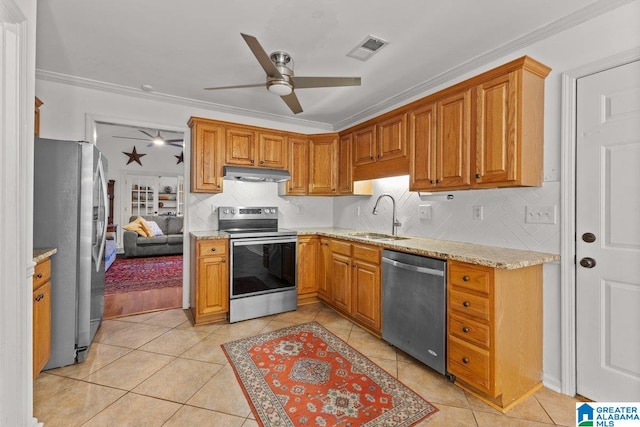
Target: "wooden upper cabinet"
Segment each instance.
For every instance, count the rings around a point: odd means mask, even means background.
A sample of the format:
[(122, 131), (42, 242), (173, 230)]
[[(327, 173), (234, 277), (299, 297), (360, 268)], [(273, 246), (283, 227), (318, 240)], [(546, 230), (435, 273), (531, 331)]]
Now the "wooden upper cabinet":
[(376, 140), (377, 136), (375, 124), (355, 131), (352, 136), (353, 152), (353, 162), (354, 166), (360, 166), (376, 162), (377, 152), (377, 145)]
[(204, 193), (217, 193), (222, 191), (222, 180), (224, 157), (223, 153), (225, 137), (225, 129), (221, 126), (202, 119), (193, 118), (188, 122), (191, 129), (191, 177), (190, 190), (195, 193), (199, 192)]
[(282, 195), (305, 195), (308, 193), (309, 175), (309, 142), (306, 137), (288, 136), (288, 169), (291, 176), (290, 180), (280, 184), (278, 192)]
[(225, 164), (232, 165), (256, 167), (281, 168), (286, 168), (286, 138), (283, 134), (275, 133), (257, 132), (247, 128), (240, 128), (228, 127), (226, 130), (226, 137)]
[(407, 140), (406, 136), (407, 126), (407, 113), (402, 113), (390, 117), (377, 123), (377, 161), (383, 161), (398, 158), (402, 158), (407, 156)]
[(550, 71), (549, 68), (529, 58), (525, 57), (518, 62), (522, 64), (514, 70), (511, 66), (503, 74), (490, 78), (475, 87), (476, 101), (475, 169), (473, 175), (476, 187), (525, 186), (541, 186), (543, 177), (544, 80)]
[(410, 171), (410, 180), (409, 189), (413, 191), (426, 190), (431, 190), (435, 183), (436, 151), (436, 109), (434, 103), (430, 103), (424, 106), (418, 107), (412, 110), (409, 115)]
[(337, 194), (337, 158), (338, 141), (337, 134), (327, 134), (325, 135), (314, 135), (310, 137), (309, 148), (309, 194), (322, 195), (332, 195)]
[(338, 156), (338, 183), (337, 190), (339, 194), (353, 194), (353, 177), (352, 170), (353, 166), (352, 159), (352, 144), (353, 134), (346, 134), (348, 135), (341, 136), (339, 141)]
[(457, 189), (469, 187), (471, 183), (470, 175), (471, 137), (471, 90), (465, 90), (442, 99), (437, 102), (436, 124), (436, 145), (435, 186), (440, 188)]

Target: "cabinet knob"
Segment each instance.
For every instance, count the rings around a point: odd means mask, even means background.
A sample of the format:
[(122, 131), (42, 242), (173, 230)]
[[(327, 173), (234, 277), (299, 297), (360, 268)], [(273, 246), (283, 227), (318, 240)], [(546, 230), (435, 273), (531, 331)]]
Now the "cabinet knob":
[(470, 277), (466, 275), (464, 276), (463, 277), (463, 281), (465, 281), (465, 282), (470, 280)]
[(35, 297), (35, 301), (37, 302), (41, 301), (44, 297), (44, 294), (40, 293), (42, 294), (40, 294)]
[(481, 174), (480, 173), (476, 173), (475, 176), (476, 180), (477, 179), (481, 178)]
[(41, 273), (39, 273), (35, 276), (39, 279), (41, 279), (43, 276), (43, 274)]
[(462, 362), (466, 364), (469, 363), (469, 359), (467, 357), (463, 357), (462, 360)]
[(380, 158), (383, 156), (380, 154), (379, 153), (377, 157)]
[(431, 183), (429, 184), (435, 184), (435, 181), (433, 180), (428, 181)]
[(374, 157), (372, 156), (370, 156), (370, 160), (374, 160)]
[(469, 307), (470, 306), (470, 302), (469, 301), (465, 301), (461, 304), (465, 307)]
[(256, 162), (252, 159), (251, 161), (250, 159), (250, 163), (253, 164)]
[(331, 191), (334, 192), (337, 190), (334, 188), (333, 187)]
[(220, 262), (225, 263), (226, 263), (226, 259), (224, 259)]
[(462, 330), (464, 333), (468, 333), (469, 332), (469, 328), (465, 326), (465, 327), (462, 328)]
[(260, 164), (264, 164), (265, 162), (261, 160), (259, 163)]
[(211, 252), (215, 252), (216, 250), (216, 248), (211, 248)]
[(439, 184), (441, 181), (438, 179), (436, 179), (436, 184)]

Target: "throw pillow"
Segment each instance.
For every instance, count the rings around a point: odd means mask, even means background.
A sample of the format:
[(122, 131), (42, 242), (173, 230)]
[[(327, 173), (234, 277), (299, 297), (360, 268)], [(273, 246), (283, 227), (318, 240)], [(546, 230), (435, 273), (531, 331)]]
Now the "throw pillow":
[(146, 221), (150, 228), (153, 236), (162, 236), (163, 234), (163, 232), (155, 221)]
[(148, 223), (144, 218), (139, 216), (139, 217), (135, 219), (140, 223), (146, 235), (145, 237), (153, 237), (154, 235), (152, 230)]
[(137, 232), (139, 236), (146, 237), (147, 237), (147, 234), (143, 227), (141, 223), (136, 219), (123, 227), (126, 230), (133, 231)]

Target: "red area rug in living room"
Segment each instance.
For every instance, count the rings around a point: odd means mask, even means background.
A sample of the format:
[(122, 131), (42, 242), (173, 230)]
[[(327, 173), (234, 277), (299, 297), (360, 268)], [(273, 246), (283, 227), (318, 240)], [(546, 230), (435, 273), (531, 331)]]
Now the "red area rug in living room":
[(264, 426), (338, 426), (353, 427), (363, 425), (405, 427), (414, 425), (437, 412), (436, 408), (382, 369), (316, 322), (309, 322), (222, 344), (223, 349), (233, 368), (258, 422)]
[(117, 258), (113, 264), (108, 270), (105, 275), (105, 295), (109, 295), (129, 292), (133, 292), (170, 287), (182, 286), (183, 276), (183, 255), (169, 255), (167, 256), (132, 258)]

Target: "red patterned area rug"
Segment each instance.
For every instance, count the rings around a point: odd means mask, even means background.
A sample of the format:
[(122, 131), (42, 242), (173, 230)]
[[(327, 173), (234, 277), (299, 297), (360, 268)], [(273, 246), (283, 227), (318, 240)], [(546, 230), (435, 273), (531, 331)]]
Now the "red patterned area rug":
[(436, 408), (382, 369), (316, 322), (309, 322), (263, 334), (226, 343), (222, 345), (258, 421), (262, 426), (387, 426), (404, 427), (414, 425), (437, 412)]
[(107, 295), (177, 286), (182, 286), (183, 278), (183, 255), (169, 255), (167, 256), (132, 258), (117, 258), (113, 264), (108, 270), (105, 275), (105, 295)]

